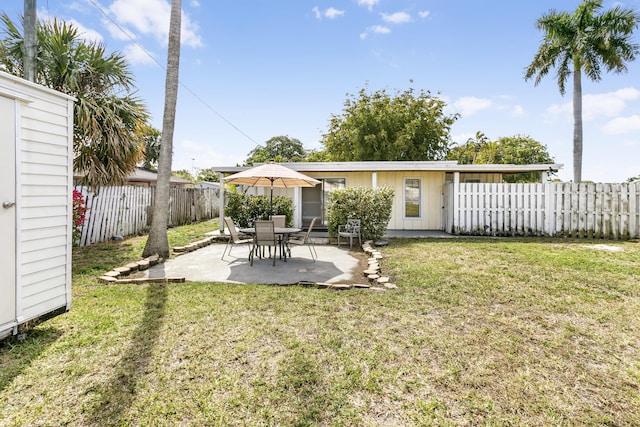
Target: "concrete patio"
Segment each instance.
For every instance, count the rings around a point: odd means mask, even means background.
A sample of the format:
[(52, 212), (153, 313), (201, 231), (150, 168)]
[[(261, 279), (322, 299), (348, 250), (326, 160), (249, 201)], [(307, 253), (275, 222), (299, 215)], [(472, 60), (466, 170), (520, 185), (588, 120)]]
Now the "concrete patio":
[[(249, 262), (249, 247), (245, 245), (237, 245), (221, 259), (226, 243), (215, 243), (175, 257), (135, 274), (135, 278), (148, 279), (182, 278), (190, 282), (215, 282), (289, 285), (303, 282), (318, 283), (352, 283), (367, 282), (362, 273), (366, 268), (366, 255), (354, 244), (353, 251), (344, 243), (339, 247), (330, 239), (328, 232), (318, 231), (312, 233), (312, 239), (319, 257), (314, 263), (307, 246), (292, 247), (291, 257), (286, 262), (278, 257), (275, 267), (271, 258), (255, 259), (252, 267)], [(423, 230), (388, 230), (383, 239), (404, 237), (409, 238), (446, 238), (454, 237), (441, 231)], [(206, 234), (210, 236), (220, 235), (218, 230)]]
[(362, 270), (361, 266), (364, 255), (349, 251), (348, 246), (339, 248), (334, 245), (316, 245), (318, 259), (313, 263), (307, 246), (293, 247), (291, 257), (285, 261), (277, 257), (275, 267), (271, 258), (255, 258), (252, 267), (249, 262), (249, 249), (247, 245), (233, 246), (229, 256), (228, 252), (222, 260), (221, 258), (226, 243), (215, 243), (155, 265), (146, 270), (136, 273), (137, 278), (171, 278), (182, 277), (191, 282), (216, 282), (270, 284), (288, 285), (302, 282), (349, 283), (362, 278)]

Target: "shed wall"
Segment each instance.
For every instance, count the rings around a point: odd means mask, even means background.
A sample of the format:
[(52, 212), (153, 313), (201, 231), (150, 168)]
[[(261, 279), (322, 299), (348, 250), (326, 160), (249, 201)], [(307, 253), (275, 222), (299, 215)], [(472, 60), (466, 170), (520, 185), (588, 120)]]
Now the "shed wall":
[(0, 72), (0, 93), (18, 100), (16, 111), (16, 202), (17, 216), (16, 255), (16, 286), (17, 290), (16, 313), (16, 325), (20, 324), (62, 309), (69, 309), (71, 301), (71, 232), (72, 208), (73, 98), (49, 89)]
[(33, 101), (22, 106), (19, 124), (21, 137), (19, 170), (20, 176), (19, 190), (21, 227), (19, 247), (21, 261), (19, 283), (22, 288), (22, 316), (27, 320), (70, 304), (71, 225), (72, 163), (72, 102), (49, 93), (36, 92), (32, 94)]

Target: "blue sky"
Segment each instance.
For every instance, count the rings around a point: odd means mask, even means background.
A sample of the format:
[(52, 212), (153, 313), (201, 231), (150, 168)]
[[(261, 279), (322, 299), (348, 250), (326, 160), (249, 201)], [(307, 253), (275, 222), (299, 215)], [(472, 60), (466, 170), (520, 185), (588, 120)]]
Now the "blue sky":
[[(480, 131), (492, 140), (503, 136), (528, 135), (546, 145), (557, 162), (566, 165), (558, 176), (564, 180), (572, 179), (572, 139), (571, 90), (562, 98), (552, 74), (537, 86), (523, 78), (524, 71), (536, 52), (543, 35), (535, 26), (536, 19), (551, 9), (574, 11), (580, 0), (484, 0), (423, 1), (419, 0), (329, 0), (235, 1), (183, 0), (183, 28), (179, 96), (174, 141), (173, 170), (188, 170), (241, 163), (252, 149), (277, 134), (299, 139), (306, 148), (321, 148), (320, 141), (332, 114), (341, 114), (347, 96), (367, 86), (370, 91), (385, 89), (392, 93), (411, 88), (432, 92), (447, 102), (448, 112), (461, 114), (452, 129), (452, 139), (462, 143)], [(153, 125), (161, 130), (169, 8), (168, 0), (37, 0), (39, 19), (59, 18), (75, 23), (87, 38), (105, 43), (109, 51), (121, 51), (129, 57), (140, 97), (149, 106)], [(601, 82), (583, 81), (584, 139), (583, 179), (599, 182), (619, 182), (640, 174), (640, 58), (623, 74), (605, 74)], [(24, 0), (1, 0), (2, 9), (15, 19), (22, 11)], [(605, 9), (619, 5), (640, 10), (640, 0), (604, 1)], [(634, 39), (640, 44), (640, 29)]]

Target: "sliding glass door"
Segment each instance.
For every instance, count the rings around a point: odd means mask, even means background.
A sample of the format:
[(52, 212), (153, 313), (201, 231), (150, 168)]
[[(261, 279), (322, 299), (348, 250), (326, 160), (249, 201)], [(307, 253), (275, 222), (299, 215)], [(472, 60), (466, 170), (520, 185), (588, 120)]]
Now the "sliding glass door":
[(319, 225), (326, 226), (328, 219), (327, 207), (329, 195), (333, 190), (346, 188), (346, 178), (318, 178), (322, 183), (310, 188), (302, 188), (302, 225), (306, 227), (310, 224), (313, 217), (319, 217)]

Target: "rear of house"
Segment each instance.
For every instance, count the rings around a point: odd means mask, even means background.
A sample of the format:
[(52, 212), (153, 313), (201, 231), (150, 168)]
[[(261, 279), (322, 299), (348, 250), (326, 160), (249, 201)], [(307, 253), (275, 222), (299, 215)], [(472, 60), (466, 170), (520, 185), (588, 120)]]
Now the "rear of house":
[[(454, 161), (374, 161), (370, 162), (314, 162), (282, 163), (282, 165), (319, 180), (321, 184), (311, 188), (274, 188), (274, 195), (281, 195), (291, 198), (294, 204), (294, 225), (306, 227), (314, 216), (320, 218), (320, 227), (328, 225), (327, 204), (331, 192), (337, 189), (355, 187), (375, 188), (381, 186), (387, 186), (394, 189), (394, 198), (391, 219), (387, 228), (391, 230), (446, 230), (446, 219), (444, 209), (446, 205), (444, 188), (447, 183), (461, 182), (500, 183), (504, 174), (527, 172), (539, 172), (541, 182), (546, 182), (549, 171), (556, 171), (563, 165), (460, 165)], [(224, 176), (246, 169), (246, 167), (221, 167), (215, 169)], [(243, 189), (255, 194), (266, 194), (265, 189)], [(224, 201), (221, 197), (221, 213)]]
[(0, 284), (0, 339), (15, 334), (26, 324), (37, 322), (68, 310), (71, 303), (72, 208), (73, 98), (0, 71), (0, 145), (1, 149), (0, 188), (1, 207), (0, 237), (2, 241), (0, 257), (2, 276)]

